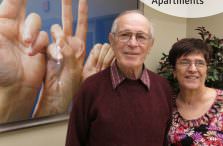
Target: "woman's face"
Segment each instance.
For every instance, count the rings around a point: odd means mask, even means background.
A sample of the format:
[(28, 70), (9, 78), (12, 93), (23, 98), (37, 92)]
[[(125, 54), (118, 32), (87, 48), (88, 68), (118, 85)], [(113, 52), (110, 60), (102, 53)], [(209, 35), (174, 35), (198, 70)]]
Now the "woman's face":
[(179, 85), (181, 89), (185, 89), (194, 90), (199, 89), (205, 86), (205, 82), (207, 74), (207, 64), (203, 55), (204, 54), (199, 53), (193, 54), (194, 53), (179, 57), (177, 60), (174, 72), (174, 75), (178, 81)]

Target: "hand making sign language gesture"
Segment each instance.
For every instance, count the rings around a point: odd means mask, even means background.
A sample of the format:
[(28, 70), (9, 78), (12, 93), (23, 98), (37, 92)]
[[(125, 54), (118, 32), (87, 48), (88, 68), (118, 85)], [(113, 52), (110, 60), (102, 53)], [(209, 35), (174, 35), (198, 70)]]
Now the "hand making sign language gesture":
[(30, 115), (34, 104), (35, 97), (37, 94), (43, 80), (46, 66), (45, 63), (45, 55), (42, 53), (35, 54), (37, 50), (41, 52), (45, 49), (48, 44), (48, 37), (46, 32), (40, 31), (41, 25), (41, 19), (38, 15), (33, 13), (27, 16), (25, 20), (25, 14), (26, 0), (3, 0), (0, 6), (0, 56), (1, 60), (0, 63), (0, 123), (8, 122), (27, 119)]
[(49, 40), (46, 32), (40, 31), (41, 27), (41, 19), (39, 15), (32, 13), (25, 17), (26, 0), (3, 0), (0, 6), (0, 56), (1, 60), (0, 65), (0, 123), (28, 119), (31, 114), (35, 99), (38, 93), (42, 83), (44, 82), (43, 91), (38, 102), (34, 116), (38, 117), (43, 116), (47, 116), (66, 112), (72, 98), (80, 86), (80, 83), (90, 75), (96, 73), (110, 64), (114, 56), (112, 50), (108, 44), (102, 45), (96, 45), (92, 50), (85, 66), (84, 65), (84, 60), (86, 53), (87, 13), (88, 9), (87, 0), (79, 0), (77, 27), (75, 35), (73, 33), (72, 0), (62, 0), (62, 26), (55, 24), (51, 27), (51, 35), (53, 39), (53, 43), (48, 46)]
[(47, 69), (46, 74), (46, 80), (43, 94), (39, 107), (37, 111), (37, 116), (45, 116), (59, 113), (63, 113), (67, 111), (67, 108), (74, 94), (75, 90), (77, 90), (80, 84), (81, 80), (82, 73), (85, 54), (85, 47), (87, 28), (87, 10), (88, 12), (87, 4), (87, 0), (80, 0), (79, 2), (77, 26), (76, 34), (73, 37), (73, 25), (72, 4), (72, 0), (62, 0), (62, 26), (56, 24), (52, 25), (51, 30), (51, 35), (53, 39), (53, 43), (49, 45), (47, 53), (48, 53)]
[[(73, 96), (79, 88), (81, 82), (89, 76), (101, 70), (110, 65), (114, 57), (113, 51), (110, 46), (111, 45), (105, 44), (103, 45), (99, 44), (95, 45), (90, 54), (84, 67), (84, 61), (86, 53), (86, 43), (87, 25), (88, 7), (87, 0), (79, 0), (77, 26), (75, 35), (73, 35), (73, 27), (72, 4), (72, 0), (62, 0), (62, 27), (56, 24), (51, 27), (51, 34), (53, 38), (54, 42), (48, 47), (48, 56), (47, 71), (46, 76), (45, 89), (36, 114), (38, 116), (46, 116), (66, 112)], [(59, 47), (60, 49), (61, 57), (56, 54), (55, 51)], [(61, 65), (55, 64), (59, 58)]]

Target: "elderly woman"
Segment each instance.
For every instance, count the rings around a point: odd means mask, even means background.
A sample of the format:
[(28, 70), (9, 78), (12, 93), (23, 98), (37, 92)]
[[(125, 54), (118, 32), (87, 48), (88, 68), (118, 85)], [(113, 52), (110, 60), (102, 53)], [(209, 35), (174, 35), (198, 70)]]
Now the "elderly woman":
[(169, 53), (169, 60), (174, 69), (173, 75), (178, 81), (180, 90), (178, 94), (174, 100), (173, 117), (172, 124), (169, 131), (168, 136), (170, 145), (184, 146), (199, 145), (206, 145), (223, 146), (223, 91), (218, 89), (208, 88), (210, 87), (205, 86), (205, 80), (207, 76), (207, 72), (209, 60), (210, 59), (209, 48), (206, 43), (199, 39), (191, 38), (187, 38), (179, 41), (175, 43)]

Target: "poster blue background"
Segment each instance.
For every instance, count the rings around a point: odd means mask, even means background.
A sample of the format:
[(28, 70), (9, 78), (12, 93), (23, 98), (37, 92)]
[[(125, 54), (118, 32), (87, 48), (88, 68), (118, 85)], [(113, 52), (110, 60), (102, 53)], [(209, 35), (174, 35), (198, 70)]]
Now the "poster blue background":
[[(114, 19), (119, 13), (125, 10), (133, 9), (137, 9), (137, 4), (138, 4), (137, 0), (88, 0), (89, 6), (89, 14), (87, 40), (87, 54), (89, 54), (89, 52), (93, 45), (97, 43), (103, 43), (108, 42), (108, 34), (110, 31), (111, 26)], [(52, 24), (61, 24), (61, 0), (28, 0), (27, 7), (27, 13), (34, 12), (38, 13), (41, 16), (43, 23), (42, 29), (48, 32), (49, 33), (50, 28)], [(75, 30), (77, 17), (78, 0), (73, 0), (73, 11), (74, 21), (73, 30)]]

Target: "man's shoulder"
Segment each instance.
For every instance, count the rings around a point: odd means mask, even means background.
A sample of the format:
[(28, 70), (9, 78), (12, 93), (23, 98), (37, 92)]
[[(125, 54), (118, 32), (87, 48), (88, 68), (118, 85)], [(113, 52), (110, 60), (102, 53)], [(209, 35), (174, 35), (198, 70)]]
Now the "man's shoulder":
[(89, 77), (83, 82), (82, 86), (87, 87), (94, 87), (92, 88), (98, 87), (99, 84), (103, 84), (109, 82), (110, 80), (110, 68), (111, 67), (107, 68), (99, 72), (94, 74)]
[(98, 82), (103, 81), (101, 80), (109, 77), (110, 77), (110, 68), (111, 67), (107, 68), (99, 72), (94, 74), (87, 78), (85, 82), (100, 81)]
[(156, 73), (153, 72), (147, 69), (147, 71), (148, 71), (151, 84), (151, 86), (152, 86), (154, 87), (150, 89), (154, 89), (152, 90), (157, 92), (154, 93), (165, 93), (164, 95), (166, 96), (163, 96), (168, 98), (168, 103), (169, 101), (171, 106), (172, 102), (172, 97), (174, 94), (172, 89), (170, 85), (168, 80), (161, 76)]
[(167, 80), (163, 77), (152, 71), (148, 69), (146, 69), (148, 73), (151, 80), (158, 80), (166, 82)]
[(148, 69), (147, 68), (148, 75), (149, 73), (149, 77), (151, 84), (151, 86), (162, 87), (164, 89), (172, 90), (171, 89), (171, 87), (169, 81), (165, 78), (161, 76), (156, 73), (155, 73), (152, 71)]
[(78, 93), (77, 95), (80, 96), (84, 95), (85, 96), (89, 98), (90, 97), (97, 97), (97, 95), (102, 93), (106, 91), (104, 90), (110, 89), (112, 87), (112, 83), (110, 81), (110, 69), (108, 68), (95, 74), (89, 77), (82, 83)]

